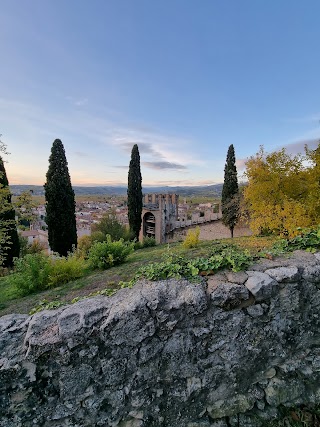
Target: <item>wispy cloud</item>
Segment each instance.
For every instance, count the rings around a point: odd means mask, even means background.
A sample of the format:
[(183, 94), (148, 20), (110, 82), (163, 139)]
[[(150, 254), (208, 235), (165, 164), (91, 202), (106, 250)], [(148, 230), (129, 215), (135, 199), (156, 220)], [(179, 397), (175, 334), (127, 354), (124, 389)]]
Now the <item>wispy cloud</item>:
[(300, 153), (304, 153), (305, 146), (307, 145), (309, 149), (313, 150), (314, 149), (316, 148), (319, 142), (319, 138), (316, 138), (312, 139), (306, 139), (294, 142), (290, 144), (287, 144), (279, 148), (285, 148), (288, 153), (295, 155)]
[(156, 161), (152, 162), (142, 162), (143, 165), (149, 168), (157, 170), (171, 169), (176, 170), (183, 170), (187, 169), (187, 167), (183, 165), (176, 163), (169, 162), (165, 161)]
[[(265, 151), (267, 152), (278, 151), (284, 148), (288, 154), (292, 155), (303, 154), (304, 154), (305, 150), (305, 146), (307, 145), (309, 149), (313, 150), (316, 149), (319, 143), (319, 138), (314, 138), (312, 139), (304, 139), (287, 144), (280, 145), (272, 150)], [(236, 160), (236, 164), (238, 171), (242, 172), (245, 168), (245, 163), (247, 162), (248, 158), (241, 158)]]
[[(176, 187), (183, 186), (205, 186), (212, 185), (220, 183), (221, 182), (217, 182), (210, 180), (156, 180), (158, 181), (153, 181), (149, 186), (178, 186)], [(147, 187), (149, 187), (148, 186), (144, 186)]]
[(82, 157), (82, 158), (86, 157), (90, 157), (91, 156), (87, 153), (86, 153), (79, 151), (75, 151), (74, 154), (78, 157)]
[(116, 141), (118, 141), (121, 148), (128, 153), (131, 153), (131, 151), (134, 145), (137, 144), (139, 149), (139, 153), (142, 154), (148, 154), (160, 157), (162, 158), (162, 154), (158, 151), (149, 143), (138, 141), (126, 141), (128, 140), (124, 139), (123, 143), (121, 138), (117, 138)]
[(320, 112), (318, 113), (308, 115), (310, 116), (296, 117), (286, 118), (282, 120), (283, 122), (290, 123), (319, 123), (320, 121)]
[(80, 107), (84, 106), (89, 103), (87, 98), (77, 98), (70, 96), (66, 96), (65, 99), (71, 104), (75, 106)]
[[(139, 124), (136, 127), (117, 129), (114, 134), (112, 140), (114, 145), (127, 153), (130, 153), (134, 144), (138, 144), (140, 155), (145, 162), (156, 163), (160, 161), (174, 164), (178, 164), (186, 167), (190, 165), (203, 165), (205, 162), (197, 158), (195, 147), (198, 145), (193, 141), (186, 138), (181, 138), (165, 134), (147, 128), (143, 129)], [(180, 167), (180, 170), (185, 168)]]
[[(27, 152), (31, 162), (36, 156), (39, 167), (39, 174), (44, 175), (46, 170), (49, 150), (52, 142), (55, 138), (61, 138), (65, 146), (74, 182), (86, 179), (91, 182), (105, 178), (118, 169), (119, 176), (124, 174), (119, 171), (128, 169), (130, 153), (134, 144), (138, 145), (142, 164), (146, 169), (161, 170), (178, 174), (184, 173), (192, 167), (207, 164), (198, 158), (196, 150), (197, 143), (191, 139), (168, 134), (148, 126), (143, 126), (139, 123), (127, 123), (124, 118), (115, 119), (112, 115), (101, 115), (96, 111), (92, 112), (79, 108), (68, 110), (41, 107), (37, 105), (8, 99), (0, 98), (0, 116), (7, 125), (7, 129), (2, 129), (5, 134), (10, 133), (10, 138), (7, 138), (8, 146), (12, 152), (12, 173), (15, 173), (21, 158), (21, 141), (24, 141), (23, 150)], [(92, 162), (88, 163), (86, 167), (86, 178), (78, 176), (76, 172), (84, 166), (78, 163), (86, 157), (92, 158)], [(119, 179), (127, 180), (124, 176)], [(32, 148), (26, 150), (27, 146)]]

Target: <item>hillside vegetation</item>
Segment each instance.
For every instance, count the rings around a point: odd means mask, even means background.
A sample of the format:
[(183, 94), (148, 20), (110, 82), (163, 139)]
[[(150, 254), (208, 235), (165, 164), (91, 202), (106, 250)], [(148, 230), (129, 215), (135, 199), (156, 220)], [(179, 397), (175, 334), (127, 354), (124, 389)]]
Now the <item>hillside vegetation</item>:
[[(294, 249), (304, 249), (315, 251), (320, 249), (320, 228), (309, 231), (300, 230), (300, 235), (290, 240), (279, 239), (272, 236), (266, 237), (247, 237), (209, 241), (192, 241), (191, 245), (177, 243), (133, 250), (132, 244), (124, 242), (112, 242), (119, 256), (123, 255), (122, 249), (119, 255), (119, 247), (123, 246), (126, 252), (123, 258), (111, 262), (109, 256), (110, 265), (97, 267), (108, 269), (102, 270), (93, 270), (87, 260), (77, 259), (75, 255), (71, 255), (71, 267), (65, 260), (57, 259), (51, 267), (41, 265), (36, 257), (32, 257), (33, 263), (28, 263), (29, 274), (33, 274), (36, 280), (43, 280), (44, 287), (34, 287), (24, 292), (26, 284), (26, 266), (23, 266), (22, 275), (18, 276), (19, 270), (6, 277), (0, 278), (0, 315), (11, 313), (28, 313), (47, 308), (54, 308), (64, 304), (74, 302), (81, 298), (96, 294), (110, 295), (122, 287), (131, 286), (140, 278), (156, 280), (172, 277), (187, 277), (195, 279), (200, 275), (205, 276), (212, 274), (221, 269), (226, 268), (236, 271), (247, 268), (253, 260), (262, 257), (270, 257), (287, 252)], [(45, 276), (45, 268), (52, 268), (49, 275)], [(73, 273), (76, 280), (68, 280)], [(93, 259), (97, 259), (96, 252)], [(101, 246), (97, 245), (98, 251)]]

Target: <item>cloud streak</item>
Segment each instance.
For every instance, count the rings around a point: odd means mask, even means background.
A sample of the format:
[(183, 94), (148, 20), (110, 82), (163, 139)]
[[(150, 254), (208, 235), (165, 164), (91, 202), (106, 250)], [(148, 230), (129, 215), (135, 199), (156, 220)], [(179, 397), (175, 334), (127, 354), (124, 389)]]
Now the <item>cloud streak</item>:
[(166, 161), (156, 161), (152, 162), (142, 162), (143, 165), (151, 169), (158, 170), (163, 170), (168, 169), (181, 171), (179, 170), (186, 170), (187, 168), (186, 166), (176, 163), (174, 163)]
[(305, 145), (307, 145), (309, 149), (314, 150), (317, 146), (319, 142), (319, 138), (313, 138), (311, 139), (305, 139), (282, 146), (281, 148), (285, 148), (287, 152), (293, 155), (299, 154), (300, 153), (304, 153)]

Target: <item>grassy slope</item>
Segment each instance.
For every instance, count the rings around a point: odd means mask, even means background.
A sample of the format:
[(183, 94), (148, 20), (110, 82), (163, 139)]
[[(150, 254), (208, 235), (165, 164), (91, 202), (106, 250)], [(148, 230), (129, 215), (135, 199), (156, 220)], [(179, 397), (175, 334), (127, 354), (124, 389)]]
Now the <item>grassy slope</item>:
[[(148, 263), (160, 261), (162, 254), (168, 250), (168, 245), (160, 245), (156, 247), (139, 250), (134, 253), (130, 256), (125, 264), (110, 269), (105, 271), (95, 272), (83, 278), (59, 287), (25, 297), (19, 298), (15, 289), (10, 288), (6, 283), (5, 278), (0, 278), (0, 316), (5, 314), (14, 313), (27, 313), (41, 300), (46, 299), (49, 301), (58, 299), (65, 301), (70, 301), (75, 297), (87, 295), (95, 291), (107, 288), (117, 288), (119, 281), (126, 281), (131, 279), (139, 267)], [(266, 422), (265, 427), (311, 427), (320, 426), (320, 407), (316, 406), (311, 408), (284, 408), (284, 413), (280, 419), (270, 422)], [(253, 255), (258, 254), (259, 249), (271, 247), (275, 239), (268, 238), (242, 237), (233, 239), (224, 239), (224, 242), (235, 243), (242, 247), (249, 249)], [(212, 245), (212, 241), (202, 241), (198, 247), (190, 250), (185, 250), (180, 243), (170, 244), (170, 251), (177, 253), (182, 254), (191, 258), (199, 256), (205, 256)]]
[[(137, 269), (141, 266), (152, 262), (161, 261), (162, 254), (168, 250), (169, 245), (160, 245), (155, 247), (138, 250), (131, 254), (125, 264), (102, 271), (97, 271), (85, 277), (53, 289), (27, 296), (22, 298), (18, 295), (17, 290), (9, 286), (4, 278), (0, 278), (0, 316), (5, 314), (14, 313), (27, 313), (41, 300), (45, 299), (49, 301), (58, 299), (64, 301), (70, 301), (74, 298), (80, 296), (84, 296), (96, 291), (107, 288), (117, 288), (120, 281), (128, 281), (132, 279)], [(212, 241), (202, 241), (196, 248), (187, 250), (182, 247), (181, 243), (170, 244), (170, 250), (175, 253), (181, 254), (191, 258), (207, 255), (212, 245)], [(235, 238), (232, 242), (249, 249), (256, 254), (260, 248), (271, 246), (274, 240), (270, 238), (262, 238), (244, 237), (242, 238)], [(231, 242), (232, 239), (224, 239), (223, 242)]]

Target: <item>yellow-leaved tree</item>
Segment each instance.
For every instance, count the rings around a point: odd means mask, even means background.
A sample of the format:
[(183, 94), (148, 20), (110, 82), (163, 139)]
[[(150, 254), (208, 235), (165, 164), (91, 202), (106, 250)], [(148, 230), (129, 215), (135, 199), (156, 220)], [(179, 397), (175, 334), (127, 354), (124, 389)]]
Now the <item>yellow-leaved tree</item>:
[(306, 152), (304, 156), (299, 154), (294, 156), (287, 153), (285, 149), (267, 154), (261, 146), (260, 151), (254, 156), (250, 157), (246, 163), (246, 170), (245, 175), (248, 182), (243, 192), (246, 209), (249, 215), (249, 221), (250, 227), (255, 234), (266, 232), (292, 237), (298, 233), (297, 228), (313, 226), (319, 224), (320, 204), (320, 143), (316, 150), (310, 150), (306, 147)]

